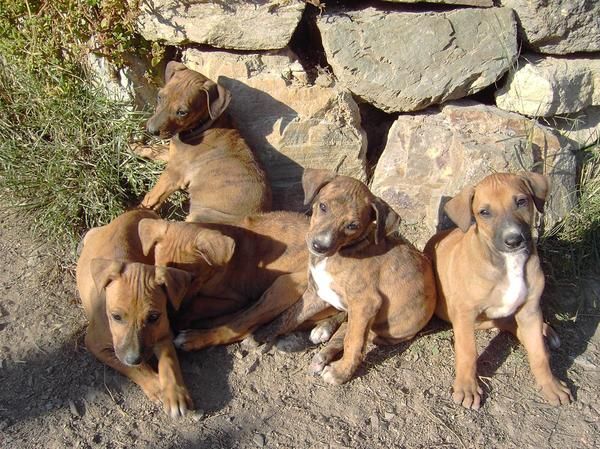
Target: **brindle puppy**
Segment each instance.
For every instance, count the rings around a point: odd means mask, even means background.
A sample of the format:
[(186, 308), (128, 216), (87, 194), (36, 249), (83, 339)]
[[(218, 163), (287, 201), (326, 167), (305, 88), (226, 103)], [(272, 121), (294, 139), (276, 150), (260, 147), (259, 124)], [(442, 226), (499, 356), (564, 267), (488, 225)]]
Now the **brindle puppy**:
[[(259, 340), (270, 339), (295, 328), (300, 324), (330, 306), (347, 313), (347, 322), (343, 323), (324, 349), (313, 360), (310, 370), (321, 375), (329, 383), (340, 384), (349, 380), (362, 360), (370, 333), (377, 344), (393, 344), (413, 338), (428, 322), (435, 308), (435, 282), (429, 260), (403, 239), (392, 235), (397, 232), (399, 217), (384, 201), (373, 195), (363, 183), (347, 176), (337, 176), (329, 171), (306, 169), (303, 178), (306, 204), (313, 204), (310, 226), (305, 239), (309, 254), (309, 281), (308, 288), (302, 299), (266, 328), (256, 333)], [(332, 361), (343, 349), (343, 356), (339, 361)], [(313, 331), (315, 341), (325, 339)], [(338, 325), (343, 319), (343, 315), (333, 320)]]
[(172, 61), (166, 66), (165, 85), (159, 92), (158, 103), (155, 114), (147, 123), (148, 132), (166, 138), (171, 138), (168, 164), (155, 186), (145, 197), (141, 206), (156, 209), (174, 192), (179, 189), (188, 191), (190, 196), (190, 210), (186, 221), (219, 222), (230, 222), (238, 217), (271, 210), (271, 192), (264, 173), (250, 148), (234, 126), (226, 111), (231, 95), (225, 88), (180, 63)]

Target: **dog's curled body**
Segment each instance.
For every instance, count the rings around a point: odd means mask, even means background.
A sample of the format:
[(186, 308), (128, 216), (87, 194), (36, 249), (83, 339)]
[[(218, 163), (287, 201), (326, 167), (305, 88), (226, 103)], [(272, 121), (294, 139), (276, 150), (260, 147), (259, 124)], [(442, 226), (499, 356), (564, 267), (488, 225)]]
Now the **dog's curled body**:
[(175, 190), (188, 190), (190, 197), (190, 208), (187, 221), (210, 222), (233, 222), (239, 217), (269, 211), (271, 207), (271, 192), (266, 175), (257, 161), (257, 157), (241, 135), (226, 110), (232, 97), (229, 91), (198, 72), (189, 69), (181, 63), (170, 61), (165, 72), (165, 85), (159, 92), (159, 97), (155, 114), (147, 121), (147, 128), (150, 133), (171, 139), (167, 166), (150, 192), (146, 195), (141, 204), (145, 208), (157, 209)]
[[(138, 233), (138, 225), (141, 220), (158, 217), (154, 212), (147, 210), (134, 210), (123, 214), (104, 226), (91, 229), (84, 237), (76, 272), (77, 286), (85, 313), (89, 321), (85, 341), (88, 350), (104, 363), (127, 376), (141, 387), (147, 397), (154, 401), (162, 402), (167, 413), (174, 417), (184, 415), (193, 407), (191, 399), (183, 381), (172, 339), (168, 314), (168, 303), (176, 310), (179, 306), (191, 279), (190, 275), (184, 271), (172, 268), (154, 266), (154, 254), (144, 254)], [(149, 359), (154, 355), (158, 362), (158, 372), (150, 365)]]

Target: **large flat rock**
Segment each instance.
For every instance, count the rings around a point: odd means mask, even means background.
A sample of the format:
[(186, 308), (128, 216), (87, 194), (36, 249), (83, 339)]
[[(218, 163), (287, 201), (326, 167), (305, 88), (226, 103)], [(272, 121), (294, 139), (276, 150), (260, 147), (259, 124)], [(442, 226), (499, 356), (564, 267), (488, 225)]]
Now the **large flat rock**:
[(593, 52), (600, 51), (600, 0), (500, 0), (502, 6), (513, 8), (517, 14), (521, 32), (525, 47), (541, 53), (560, 54), (566, 54), (580, 52)]
[(329, 87), (308, 84), (306, 73), (292, 52), (285, 50), (274, 53), (235, 53), (189, 49), (184, 52), (184, 61), (188, 67), (198, 71), (221, 84), (232, 92), (232, 100), (228, 110), (235, 120), (241, 133), (256, 151), (267, 172), (273, 188), (275, 208), (296, 209), (302, 208), (301, 174), (304, 167), (329, 169), (366, 181), (365, 165), (367, 142), (366, 135), (361, 126), (361, 119), (358, 107), (349, 91), (335, 86)]
[(447, 104), (439, 108), (431, 108), (418, 114), (401, 114), (390, 130), (386, 147), (377, 165), (372, 183), (372, 190), (390, 204), (403, 218), (404, 234), (420, 248), (435, 231), (451, 224), (443, 214), (442, 207), (449, 198), (457, 194), (464, 186), (476, 183), (492, 172), (531, 170), (548, 174), (552, 182), (551, 194), (544, 217), (545, 226), (552, 226), (567, 214), (575, 204), (575, 157), (568, 147), (564, 147), (560, 137), (549, 129), (519, 115), (468, 101)]
[(219, 48), (246, 50), (280, 49), (287, 45), (301, 18), (305, 5), (302, 0), (269, 0), (261, 1), (227, 0), (206, 0), (195, 2), (171, 0), (141, 0), (140, 5), (140, 14), (138, 18), (138, 30), (145, 39), (153, 41), (158, 40), (174, 45), (189, 43), (207, 44)]
[(472, 94), (495, 82), (507, 71), (517, 56), (516, 26), (513, 11), (507, 8), (470, 8), (441, 12), (387, 12), (371, 7), (363, 10), (323, 15), (317, 22), (328, 61), (340, 83), (366, 101), (387, 112), (420, 110), (432, 105)]
[(493, 0), (384, 0), (384, 1), (396, 3), (407, 3), (411, 4), (418, 3), (433, 3), (437, 4), (460, 5), (482, 7), (493, 7)]
[(496, 93), (496, 100), (497, 106), (503, 109), (531, 116), (549, 117), (555, 115), (579, 112), (589, 106), (600, 106), (600, 56), (578, 57), (571, 56), (559, 57), (538, 55), (532, 53), (528, 53), (519, 58), (516, 70), (510, 73), (505, 83)]
[(577, 149), (582, 149), (595, 144), (600, 144), (600, 106), (594, 106), (585, 109), (575, 114), (563, 117), (553, 117), (543, 120), (547, 126), (554, 128), (571, 143), (571, 146)]

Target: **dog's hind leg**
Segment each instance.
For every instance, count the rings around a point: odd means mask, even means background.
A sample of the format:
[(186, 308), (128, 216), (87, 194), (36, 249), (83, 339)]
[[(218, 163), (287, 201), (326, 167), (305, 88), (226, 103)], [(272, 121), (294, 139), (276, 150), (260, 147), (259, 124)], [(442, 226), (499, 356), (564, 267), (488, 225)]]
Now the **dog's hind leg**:
[[(508, 318), (485, 321), (479, 324), (478, 329), (482, 329), (497, 328), (503, 331), (509, 332), (518, 338), (517, 331), (517, 324), (514, 317), (508, 317)], [(542, 326), (542, 333), (549, 347), (554, 350), (559, 348), (561, 343), (559, 335), (556, 332), (551, 326), (544, 322)]]
[(259, 326), (270, 321), (297, 302), (306, 289), (306, 279), (307, 273), (303, 272), (281, 275), (276, 280), (264, 293), (258, 301), (249, 307), (232, 315), (230, 321), (212, 329), (192, 330), (187, 330), (180, 332), (175, 339), (175, 346), (187, 351), (200, 349), (210, 346), (234, 343), (242, 340)]
[(315, 293), (314, 288), (311, 284), (303, 295), (301, 299), (270, 323), (254, 332), (253, 337), (260, 342), (272, 342), (276, 337), (290, 332), (294, 330), (311, 318), (330, 307), (328, 303), (320, 299)]
[(339, 312), (334, 316), (319, 322), (316, 325), (312, 330), (310, 334), (310, 341), (315, 344), (324, 343), (330, 340), (340, 326), (347, 318), (347, 313), (343, 312)]
[(208, 223), (235, 223), (240, 220), (240, 216), (231, 214), (210, 208), (202, 207), (196, 207), (192, 204), (190, 208), (190, 212), (186, 218), (185, 222)]
[(231, 315), (246, 306), (247, 304), (235, 299), (197, 296), (192, 299), (181, 307), (172, 321), (175, 329), (206, 328), (212, 328), (231, 321)]

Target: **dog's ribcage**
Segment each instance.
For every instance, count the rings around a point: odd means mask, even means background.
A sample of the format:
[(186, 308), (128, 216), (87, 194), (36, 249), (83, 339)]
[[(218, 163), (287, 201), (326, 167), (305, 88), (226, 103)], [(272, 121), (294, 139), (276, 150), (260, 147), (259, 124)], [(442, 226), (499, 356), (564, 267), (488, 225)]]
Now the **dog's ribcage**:
[(525, 266), (527, 259), (527, 254), (510, 254), (504, 256), (505, 260), (506, 274), (506, 278), (503, 284), (502, 295), (500, 304), (487, 310), (488, 317), (495, 318), (507, 317), (515, 313), (516, 309), (524, 303), (527, 296), (528, 290), (525, 278)]
[(338, 310), (346, 311), (347, 307), (341, 296), (332, 290), (331, 286), (333, 279), (326, 269), (327, 263), (327, 258), (325, 258), (310, 267), (310, 271), (317, 288), (317, 295), (322, 299)]

